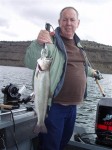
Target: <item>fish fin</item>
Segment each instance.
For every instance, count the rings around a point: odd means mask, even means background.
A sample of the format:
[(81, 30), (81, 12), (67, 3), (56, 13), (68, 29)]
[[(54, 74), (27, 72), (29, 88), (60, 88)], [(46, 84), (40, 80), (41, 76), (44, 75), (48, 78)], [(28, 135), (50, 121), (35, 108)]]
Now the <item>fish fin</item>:
[(45, 125), (46, 124), (39, 125), (37, 124), (34, 129), (34, 133), (38, 134), (41, 133), (47, 133), (47, 129)]

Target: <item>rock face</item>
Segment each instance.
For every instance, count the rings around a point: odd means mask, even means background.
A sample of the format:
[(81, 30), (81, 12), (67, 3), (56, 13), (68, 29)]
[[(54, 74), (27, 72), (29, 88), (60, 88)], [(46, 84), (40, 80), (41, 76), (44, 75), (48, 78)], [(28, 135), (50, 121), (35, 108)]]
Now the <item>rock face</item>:
[[(91, 63), (92, 67), (98, 70), (103, 73), (112, 73), (112, 46), (105, 45), (94, 42), (86, 41), (81, 41), (82, 45), (84, 48), (87, 54), (88, 58)], [(26, 50), (26, 48), (30, 45), (31, 41), (14, 42), (8, 41), (0, 41), (0, 65), (7, 66), (15, 66), (24, 67), (24, 58)]]
[(111, 74), (112, 72), (112, 46), (105, 45), (94, 42), (86, 41), (82, 41), (82, 44), (84, 48), (86, 51), (88, 58), (91, 63), (92, 67), (96, 69), (97, 70), (98, 70), (103, 73)]
[(31, 43), (30, 41), (26, 42), (13, 42), (1, 41), (0, 44), (0, 65), (9, 66), (17, 66), (24, 67), (24, 57), (26, 50), (26, 49), (29, 45)]

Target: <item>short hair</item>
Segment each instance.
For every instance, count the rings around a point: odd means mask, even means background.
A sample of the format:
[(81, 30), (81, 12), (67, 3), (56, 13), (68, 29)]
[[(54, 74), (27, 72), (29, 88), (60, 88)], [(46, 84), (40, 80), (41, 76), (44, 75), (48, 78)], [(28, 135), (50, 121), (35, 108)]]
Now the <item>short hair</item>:
[(61, 18), (63, 11), (67, 9), (73, 9), (77, 14), (77, 18), (79, 15), (78, 11), (73, 7), (69, 6), (64, 8), (63, 8), (60, 13), (60, 18)]

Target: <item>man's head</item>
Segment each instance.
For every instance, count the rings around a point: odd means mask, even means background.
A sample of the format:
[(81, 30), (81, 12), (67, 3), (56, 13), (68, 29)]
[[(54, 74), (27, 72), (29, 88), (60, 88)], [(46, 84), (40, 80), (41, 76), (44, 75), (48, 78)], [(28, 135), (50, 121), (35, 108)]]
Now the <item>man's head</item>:
[(59, 25), (61, 29), (61, 35), (69, 39), (73, 39), (74, 34), (79, 25), (80, 21), (78, 18), (79, 15), (77, 10), (75, 8), (71, 7), (65, 7), (65, 9), (64, 7), (60, 13), (60, 17), (58, 21), (59, 23)]

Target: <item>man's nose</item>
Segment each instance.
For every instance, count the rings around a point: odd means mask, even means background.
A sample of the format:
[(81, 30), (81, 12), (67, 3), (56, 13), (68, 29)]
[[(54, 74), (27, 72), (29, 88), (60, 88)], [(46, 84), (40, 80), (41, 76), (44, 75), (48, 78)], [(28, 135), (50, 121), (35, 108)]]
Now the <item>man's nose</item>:
[(71, 23), (71, 21), (69, 20), (67, 20), (67, 25), (70, 25)]

